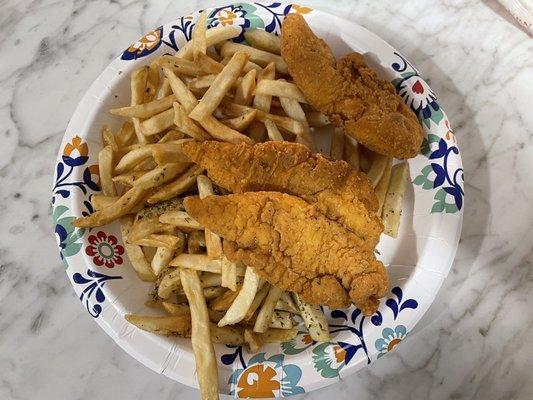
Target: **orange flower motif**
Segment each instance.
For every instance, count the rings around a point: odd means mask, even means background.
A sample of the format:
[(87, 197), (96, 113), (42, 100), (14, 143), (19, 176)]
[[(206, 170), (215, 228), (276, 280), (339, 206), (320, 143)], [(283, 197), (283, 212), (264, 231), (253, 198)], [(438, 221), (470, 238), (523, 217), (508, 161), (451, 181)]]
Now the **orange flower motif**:
[(456, 143), (456, 139), (454, 134), (450, 127), (449, 122), (447, 119), (445, 122), (446, 128), (447, 126), (448, 131), (447, 131), (445, 136), (447, 140), (454, 141), (452, 142)]
[[(74, 158), (78, 156), (82, 156), (84, 157), (88, 155), (88, 148), (87, 144), (83, 142), (81, 138), (79, 136), (75, 136), (69, 144), (68, 142), (63, 151), (63, 155), (69, 157)], [(75, 150), (79, 153), (77, 154), (72, 155), (72, 154)]]
[(161, 39), (160, 35), (161, 33), (159, 29), (148, 32), (142, 37), (128, 49), (131, 52), (136, 52), (134, 51), (142, 52), (145, 50), (151, 50), (158, 45)]
[(312, 344), (313, 342), (313, 340), (309, 334), (305, 334), (302, 338), (302, 342), (307, 345)]
[(312, 10), (312, 8), (304, 6), (301, 6), (297, 4), (292, 4), (292, 8), (296, 13), (301, 14), (307, 14), (311, 12)]
[(391, 340), (387, 346), (387, 352), (390, 352), (395, 346), (401, 342), (401, 339), (397, 338), (396, 338), (392, 340)]
[(346, 351), (342, 348), (341, 347), (336, 345), (333, 349), (336, 362), (339, 363), (343, 362), (345, 359), (346, 355)]
[(224, 10), (219, 13), (219, 20), (222, 26), (231, 25), (233, 25), (233, 21), (237, 18), (237, 15), (233, 12), (228, 10)]
[(263, 398), (274, 397), (274, 391), (280, 389), (280, 385), (279, 381), (275, 380), (276, 372), (272, 367), (260, 364), (256, 364), (246, 369), (241, 375), (237, 383), (238, 390), (238, 397), (242, 398), (246, 398), (250, 397), (254, 398)]

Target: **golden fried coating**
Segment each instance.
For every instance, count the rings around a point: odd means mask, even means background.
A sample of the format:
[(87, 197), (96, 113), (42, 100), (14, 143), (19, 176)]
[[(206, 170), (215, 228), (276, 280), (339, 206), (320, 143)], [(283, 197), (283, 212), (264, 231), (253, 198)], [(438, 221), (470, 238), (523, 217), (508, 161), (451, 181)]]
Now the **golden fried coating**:
[(234, 193), (253, 191), (279, 191), (297, 196), (312, 204), (327, 217), (340, 223), (359, 237), (359, 243), (362, 248), (373, 250), (378, 243), (383, 227), (376, 213), (378, 203), (372, 187), (366, 175), (355, 171), (345, 161), (332, 161), (319, 154), (314, 154), (304, 145), (288, 142), (270, 142), (253, 145), (224, 143), (215, 141), (197, 142), (192, 141), (182, 144), (182, 151), (194, 162), (206, 169), (210, 178), (218, 185)]
[(379, 299), (387, 292), (388, 278), (383, 264), (376, 259), (373, 251), (361, 250), (358, 244), (360, 239), (341, 225), (327, 218), (312, 205), (297, 197), (275, 192), (248, 192), (223, 196), (210, 196), (206, 198), (189, 197), (183, 202), (187, 212), (200, 223), (224, 238), (224, 251), (227, 257), (234, 262), (242, 262), (254, 268), (258, 274), (272, 284), (284, 289), (296, 292), (308, 303), (323, 304), (333, 307), (342, 307), (351, 301), (367, 315), (374, 313), (379, 305)]
[(281, 52), (291, 76), (313, 106), (328, 116), (335, 125), (343, 128), (345, 132), (353, 137), (364, 146), (378, 153), (399, 159), (414, 158), (419, 152), (423, 137), (423, 131), (415, 115), (404, 103), (401, 97), (397, 95), (392, 84), (379, 78), (375, 71), (367, 65), (362, 55), (358, 53), (351, 53), (336, 61), (331, 50), (324, 41), (316, 37), (300, 14), (290, 14), (285, 19), (282, 27), (281, 44)]

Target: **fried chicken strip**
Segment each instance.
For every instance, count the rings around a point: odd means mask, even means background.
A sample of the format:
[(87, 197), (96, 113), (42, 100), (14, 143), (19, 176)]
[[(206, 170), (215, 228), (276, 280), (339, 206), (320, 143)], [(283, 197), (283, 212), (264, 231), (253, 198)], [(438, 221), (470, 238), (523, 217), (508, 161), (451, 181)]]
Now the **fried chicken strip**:
[(360, 238), (339, 224), (327, 218), (312, 205), (297, 197), (275, 192), (248, 192), (223, 196), (212, 196), (202, 199), (191, 197), (185, 199), (184, 205), (188, 213), (200, 223), (224, 238), (224, 252), (231, 261), (244, 263), (254, 268), (258, 274), (272, 284), (284, 289), (296, 292), (307, 302), (341, 308), (351, 301), (367, 315), (374, 313), (379, 304), (379, 299), (387, 292), (388, 278), (383, 264), (376, 259), (373, 252), (361, 250), (358, 244)]
[(302, 16), (298, 14), (290, 14), (285, 19), (282, 27), (281, 44), (281, 53), (295, 82), (312, 105), (327, 116), (337, 126), (342, 127), (344, 131), (366, 147), (378, 153), (391, 157), (402, 159), (415, 157), (419, 152), (423, 137), (423, 132), (415, 114), (406, 106), (401, 97), (397, 95), (392, 84), (379, 78), (375, 71), (367, 65), (362, 55), (354, 52), (346, 55), (337, 61), (326, 43), (314, 35)]
[(288, 142), (270, 142), (253, 145), (224, 143), (215, 141), (197, 142), (190, 141), (182, 145), (182, 151), (193, 161), (206, 169), (210, 178), (218, 185), (234, 193), (254, 191), (279, 191), (300, 197), (311, 204), (316, 204), (318, 210), (327, 217), (340, 223), (359, 237), (362, 248), (373, 250), (378, 243), (383, 227), (376, 213), (378, 203), (372, 187), (366, 175), (355, 171), (345, 161), (332, 161), (319, 154), (314, 154), (304, 145)]

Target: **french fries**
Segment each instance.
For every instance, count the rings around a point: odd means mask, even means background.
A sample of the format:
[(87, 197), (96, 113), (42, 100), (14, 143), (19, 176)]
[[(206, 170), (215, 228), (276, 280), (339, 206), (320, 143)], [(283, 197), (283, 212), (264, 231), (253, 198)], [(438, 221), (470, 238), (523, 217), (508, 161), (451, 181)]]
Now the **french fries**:
[(280, 97), (284, 97), (292, 99), (302, 103), (306, 103), (305, 97), (299, 88), (294, 83), (290, 83), (282, 80), (261, 80), (255, 88), (255, 94), (266, 95)]
[(325, 342), (329, 341), (329, 337), (328, 324), (319, 305), (312, 305), (302, 301), (298, 295), (294, 294), (294, 300), (300, 310), (300, 314), (305, 324), (312, 339), (318, 342)]
[(237, 52), (233, 56), (230, 61), (217, 76), (212, 84), (199, 102), (189, 114), (190, 117), (195, 120), (201, 122), (206, 117), (212, 114), (218, 106), (228, 91), (238, 78), (248, 58), (244, 53)]
[(274, 309), (283, 291), (275, 286), (271, 286), (268, 294), (258, 314), (254, 327), (254, 332), (265, 332), (268, 328), (271, 321)]
[(288, 69), (285, 62), (281, 56), (248, 46), (227, 41), (221, 46), (220, 52), (223, 57), (232, 56), (239, 52), (246, 53), (251, 61), (263, 67), (269, 63), (274, 62), (277, 71), (283, 74), (288, 74)]
[(384, 227), (384, 233), (394, 238), (397, 237), (401, 214), (402, 204), (403, 198), (406, 188), (409, 172), (408, 163), (401, 163), (393, 166), (391, 172), (389, 185), (383, 207), (382, 216), (382, 220)]
[(218, 399), (218, 377), (216, 356), (212, 345), (209, 316), (205, 299), (203, 296), (201, 282), (196, 271), (181, 268), (180, 275), (183, 287), (188, 300), (191, 311), (191, 340), (197, 366), (196, 371), (201, 393), (203, 399)]
[(240, 321), (245, 317), (249, 307), (253, 301), (259, 286), (260, 280), (259, 276), (252, 270), (254, 269), (247, 267), (243, 284), (241, 289), (224, 316), (218, 323), (219, 326), (222, 326), (234, 324)]
[[(140, 329), (161, 335), (191, 338), (197, 365), (197, 374), (203, 399), (217, 399), (218, 381), (213, 343), (242, 346), (253, 352), (259, 351), (264, 344), (289, 341), (298, 335), (297, 323), (303, 321), (312, 339), (321, 342), (330, 340), (327, 321), (320, 306), (305, 303), (296, 294), (287, 292), (261, 279), (251, 267), (229, 261), (223, 253), (223, 239), (192, 218), (183, 208), (184, 197), (197, 195), (201, 198), (229, 193), (225, 188), (214, 186), (202, 167), (193, 163), (181, 150), (186, 141), (218, 140), (232, 143), (274, 141), (297, 141), (316, 151), (312, 131), (332, 124), (329, 119), (311, 106), (298, 86), (287, 77), (288, 69), (281, 55), (279, 36), (258, 29), (246, 31), (244, 36), (251, 46), (230, 41), (242, 32), (234, 26), (220, 26), (208, 29), (207, 12), (202, 12), (192, 30), (192, 39), (174, 55), (161, 55), (148, 65), (131, 72), (131, 100), (128, 106), (112, 108), (109, 113), (126, 120), (115, 134), (105, 125), (101, 132), (103, 146), (98, 156), (101, 193), (90, 196), (95, 213), (74, 220), (74, 227), (92, 228), (119, 220), (125, 249), (133, 269), (141, 280), (153, 283), (154, 287), (146, 304), (168, 315), (158, 316), (126, 314), (125, 319)], [(351, 137), (346, 136), (341, 128), (335, 128), (331, 141), (331, 158), (348, 162), (354, 170), (366, 172), (375, 190), (379, 205), (377, 214), (382, 220), (386, 235), (397, 237), (403, 198), (409, 173), (406, 163), (393, 165), (393, 159), (376, 154), (361, 146)]]
[(281, 44), (280, 37), (273, 34), (260, 29), (255, 29), (244, 32), (245, 38), (248, 43), (252, 46), (258, 49), (262, 50), (279, 55), (281, 54)]

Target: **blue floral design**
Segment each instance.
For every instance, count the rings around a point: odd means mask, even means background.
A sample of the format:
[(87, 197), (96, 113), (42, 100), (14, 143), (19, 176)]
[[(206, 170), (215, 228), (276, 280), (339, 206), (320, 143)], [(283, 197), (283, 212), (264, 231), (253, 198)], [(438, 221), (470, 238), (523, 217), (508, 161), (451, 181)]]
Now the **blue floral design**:
[[(103, 289), (107, 281), (122, 279), (122, 276), (110, 276), (88, 269), (87, 272), (87, 277), (85, 277), (80, 273), (73, 274), (72, 278), (73, 282), (79, 285), (88, 285), (81, 291), (80, 300), (84, 303), (87, 310), (92, 317), (97, 318), (102, 311), (101, 305), (106, 299)], [(91, 302), (93, 303), (91, 308)]]
[(152, 31), (149, 32), (144, 35), (136, 42), (126, 49), (121, 55), (121, 59), (126, 60), (133, 60), (147, 56), (155, 52), (160, 46), (162, 42), (163, 30), (162, 26)]
[[(449, 144), (445, 139), (433, 134), (429, 134), (424, 140), (422, 145), (421, 152), (432, 162), (424, 167), (419, 175), (413, 180), (413, 184), (420, 186), (424, 189), (432, 189), (439, 188), (434, 196), (435, 202), (430, 212), (434, 213), (440, 212), (453, 213), (457, 212), (462, 209), (464, 193), (463, 187), (464, 177), (463, 168), (458, 168), (453, 171), (450, 171), (449, 157), (452, 153), (458, 155), (459, 151), (455, 145)], [(447, 202), (448, 196), (452, 198), (453, 202)]]
[(65, 206), (57, 206), (53, 211), (53, 220), (60, 250), (60, 256), (65, 268), (68, 268), (68, 264), (66, 258), (75, 255), (80, 251), (82, 244), (79, 240), (85, 232), (85, 229), (75, 228), (72, 224), (75, 219), (73, 216), (63, 216), (69, 209)]
[(406, 337), (407, 333), (407, 328), (403, 325), (397, 325), (394, 329), (388, 328), (383, 329), (382, 334), (382, 338), (378, 338), (375, 343), (375, 347), (379, 352), (377, 357), (380, 358), (388, 352), (389, 352)]
[(393, 69), (400, 74), (400, 78), (396, 78), (392, 82), (399, 94), (418, 117), (421, 122), (429, 128), (431, 122), (438, 124), (444, 118), (444, 114), (437, 101), (436, 95), (434, 93), (424, 80), (420, 77), (419, 73), (413, 65), (406, 60), (403, 56), (396, 52), (393, 53), (399, 58), (399, 62), (395, 62), (391, 65)]

